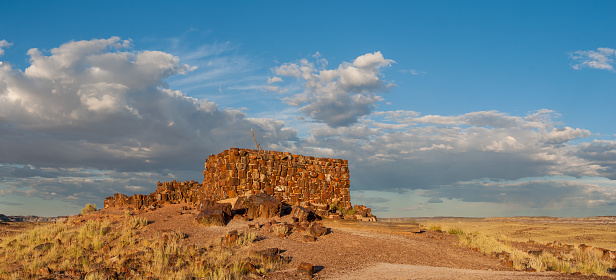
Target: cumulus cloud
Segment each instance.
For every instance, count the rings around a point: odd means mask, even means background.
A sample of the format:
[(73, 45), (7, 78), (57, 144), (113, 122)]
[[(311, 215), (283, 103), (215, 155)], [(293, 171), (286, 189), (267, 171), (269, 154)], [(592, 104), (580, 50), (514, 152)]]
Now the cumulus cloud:
[(582, 50), (576, 51), (570, 54), (571, 59), (578, 63), (571, 66), (575, 69), (578, 70), (585, 68), (599, 69), (602, 70), (614, 71), (614, 59), (616, 56), (616, 50), (609, 48), (597, 48), (597, 51), (593, 50), (583, 51)]
[[(616, 144), (612, 141), (602, 141), (578, 145), (573, 141), (591, 136), (588, 130), (563, 126), (557, 120), (559, 116), (556, 112), (544, 109), (521, 116), (514, 116), (496, 111), (482, 111), (450, 116), (425, 115), (412, 111), (378, 111), (361, 119), (358, 123), (346, 127), (314, 126), (309, 137), (295, 149), (306, 153), (350, 159), (352, 174), (352, 187), (356, 190), (375, 190), (396, 192), (400, 190), (432, 190), (428, 203), (438, 203), (445, 199), (457, 199), (471, 201), (465, 195), (471, 196), (474, 189), (469, 186), (479, 186), (475, 181), (486, 179), (494, 183), (489, 187), (495, 190), (500, 187), (503, 192), (486, 192), (482, 202), (499, 201), (501, 193), (509, 193), (509, 201), (526, 199), (520, 193), (530, 195), (534, 186), (567, 194), (574, 195), (590, 187), (568, 180), (552, 180), (525, 184), (512, 182), (525, 178), (552, 178), (564, 176), (568, 178), (595, 177), (613, 178), (616, 164)], [(596, 200), (596, 196), (584, 196), (584, 201)], [(538, 204), (523, 204), (529, 207), (539, 207)], [(513, 196), (517, 189), (521, 195)]]
[[(13, 69), (9, 63), (0, 64), (0, 156), (1, 171), (14, 181), (4, 181), (13, 187), (8, 189), (23, 195), (43, 195), (54, 193), (66, 199), (81, 199), (109, 195), (111, 186), (118, 191), (135, 190), (157, 181), (172, 178), (168, 174), (182, 170), (189, 171), (179, 180), (192, 179), (199, 180), (204, 160), (209, 155), (230, 147), (252, 147), (253, 141), (250, 129), (267, 138), (269, 143), (278, 143), (296, 139), (295, 132), (278, 121), (267, 119), (248, 119), (242, 111), (231, 109), (220, 110), (214, 102), (187, 96), (183, 92), (169, 88), (165, 79), (189, 73), (196, 68), (180, 63), (179, 57), (160, 51), (134, 51), (129, 41), (114, 37), (108, 39), (68, 42), (47, 52), (36, 49), (29, 50), (30, 64), (25, 70)], [(114, 172), (147, 172), (161, 176), (151, 176), (139, 182), (112, 179)], [(77, 168), (82, 176), (75, 176), (70, 168)], [(24, 184), (15, 186), (16, 180)], [(29, 186), (23, 191), (20, 186)]]
[(303, 59), (296, 63), (287, 63), (275, 68), (276, 75), (296, 78), (302, 83), (303, 91), (285, 99), (288, 104), (299, 107), (304, 114), (319, 122), (324, 123), (332, 127), (339, 127), (348, 126), (358, 122), (358, 118), (370, 114), (376, 107), (376, 103), (384, 99), (376, 94), (387, 90), (391, 85), (381, 79), (381, 69), (390, 66), (394, 61), (386, 58), (379, 52), (365, 54), (356, 58), (352, 63), (346, 62), (341, 63), (337, 69), (328, 70), (323, 68), (328, 62), (323, 59), (318, 60), (323, 69), (319, 69), (315, 64)]
[(12, 46), (12, 43), (10, 43), (5, 40), (0, 40), (0, 56), (2, 56), (3, 55), (5, 50), (4, 49), (4, 48)]
[(610, 140), (595, 140), (589, 143), (581, 143), (577, 149), (571, 151), (571, 154), (591, 162), (595, 163), (600, 170), (601, 174), (607, 178), (614, 180), (616, 180), (616, 141)]

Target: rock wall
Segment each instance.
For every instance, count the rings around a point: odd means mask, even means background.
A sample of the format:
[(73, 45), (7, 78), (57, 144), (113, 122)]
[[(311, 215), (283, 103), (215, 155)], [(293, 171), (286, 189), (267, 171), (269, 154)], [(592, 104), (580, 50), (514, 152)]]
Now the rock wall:
[(284, 152), (231, 148), (217, 155), (210, 155), (205, 164), (204, 179), (203, 184), (193, 181), (176, 181), (159, 183), (156, 191), (148, 195), (136, 194), (132, 196), (117, 193), (111, 197), (107, 197), (104, 202), (105, 208), (110, 207), (130, 208), (139, 209), (169, 203), (197, 203), (203, 200), (221, 200), (243, 195), (263, 193), (270, 195), (287, 204), (307, 206), (311, 204), (336, 205), (343, 207), (351, 207), (349, 188), (350, 184), (350, 178), (347, 160), (295, 155)]
[(351, 206), (349, 189), (350, 185), (350, 177), (347, 160), (326, 158), (316, 158), (311, 156), (293, 155), (287, 152), (265, 151), (232, 148), (217, 155), (212, 155), (206, 160), (204, 175), (203, 189), (206, 199), (219, 200), (246, 194), (266, 193), (277, 198), (281, 201), (291, 205), (327, 204), (328, 205), (337, 204), (344, 207)]
[(130, 207), (136, 209), (140, 209), (149, 206), (154, 206), (164, 204), (189, 203), (198, 203), (204, 196), (201, 192), (202, 188), (201, 184), (195, 181), (189, 181), (181, 182), (173, 180), (175, 181), (159, 183), (156, 191), (148, 195), (135, 194), (132, 196), (128, 196), (116, 193), (111, 197), (107, 197), (104, 201), (104, 208), (113, 207), (126, 208)]

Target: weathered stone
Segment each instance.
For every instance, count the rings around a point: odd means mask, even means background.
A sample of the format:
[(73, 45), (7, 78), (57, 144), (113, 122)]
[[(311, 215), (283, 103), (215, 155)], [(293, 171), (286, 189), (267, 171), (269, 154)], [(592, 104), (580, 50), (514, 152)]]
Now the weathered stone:
[(231, 230), (233, 231), (229, 231), (225, 236), (223, 240), (223, 244), (227, 246), (228, 246), (232, 245), (236, 243), (239, 237), (238, 232), (237, 230)]
[(303, 207), (299, 206), (293, 206), (291, 214), (293, 219), (300, 222), (305, 221), (307, 221), (310, 215), (310, 211), (307, 209)]
[(263, 193), (251, 196), (246, 203), (247, 203), (246, 216), (250, 219), (254, 219), (261, 218), (265, 219), (275, 217), (279, 217), (281, 209), (281, 202), (275, 198)]
[(307, 242), (315, 242), (316, 240), (316, 238), (312, 236), (308, 235), (305, 235), (303, 238), (304, 241)]
[(40, 251), (46, 251), (50, 249), (53, 245), (53, 243), (42, 243), (44, 244), (40, 244), (34, 247), (33, 250)]
[(503, 260), (501, 261), (501, 265), (503, 265), (505, 267), (509, 268), (513, 268), (513, 261), (511, 260)]
[(302, 275), (304, 275), (312, 277), (312, 276), (314, 273), (314, 266), (309, 263), (303, 262), (301, 262), (298, 267), (297, 270), (298, 273)]
[(323, 227), (321, 224), (317, 223), (311, 223), (308, 229), (310, 234), (315, 237), (319, 237), (326, 234), (327, 232), (327, 228)]
[(198, 223), (208, 226), (225, 226), (231, 219), (231, 204), (227, 203), (222, 203), (220, 204), (216, 204), (205, 208), (197, 215), (196, 219)]

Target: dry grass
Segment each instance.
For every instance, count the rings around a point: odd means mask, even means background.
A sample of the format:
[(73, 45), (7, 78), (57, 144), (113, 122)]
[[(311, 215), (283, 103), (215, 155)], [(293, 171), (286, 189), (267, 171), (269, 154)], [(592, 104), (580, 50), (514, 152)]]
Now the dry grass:
[(85, 214), (96, 211), (97, 209), (96, 210), (96, 206), (97, 205), (88, 203), (81, 211), (82, 214)]
[(129, 221), (130, 226), (135, 229), (146, 227), (148, 225), (148, 221), (146, 218), (140, 217), (131, 217)]
[(575, 222), (562, 218), (522, 217), (515, 218), (447, 218), (431, 219), (421, 223), (427, 228), (438, 225), (444, 228), (458, 228), (466, 232), (478, 231), (493, 236), (505, 235), (509, 240), (521, 242), (525, 242), (531, 239), (542, 244), (550, 243), (555, 241), (576, 246), (583, 244), (612, 250), (616, 250), (616, 242), (613, 240), (616, 235), (616, 224), (603, 224), (598, 216), (596, 222), (592, 223), (586, 223), (583, 219), (579, 222)]
[[(202, 248), (182, 245), (187, 234), (177, 231), (169, 232), (164, 242), (160, 235), (149, 238), (142, 237), (140, 231), (135, 230), (146, 226), (148, 220), (134, 216), (114, 223), (107, 220), (93, 220), (81, 221), (75, 218), (65, 224), (61, 223), (47, 224), (4, 239), (0, 243), (0, 279), (40, 279), (42, 268), (49, 268), (53, 271), (79, 270), (83, 272), (85, 279), (104, 279), (103, 274), (96, 272), (96, 267), (105, 267), (120, 273), (127, 270), (139, 271), (141, 277), (152, 276), (164, 276), (164, 279), (185, 279), (193, 277), (211, 279), (242, 279), (253, 269), (263, 272), (281, 269), (287, 264), (283, 261), (264, 258), (260, 256), (251, 256), (248, 250), (240, 250), (240, 247), (248, 245), (258, 238), (254, 232), (244, 232), (240, 234), (235, 247), (226, 247), (218, 246)], [(246, 260), (250, 255), (253, 266), (247, 264)]]
[[(585, 250), (581, 250), (577, 248), (572, 251), (570, 258), (559, 259), (549, 252), (543, 252), (539, 255), (533, 255), (518, 249), (511, 245), (512, 240), (502, 233), (496, 237), (488, 233), (476, 231), (469, 233), (465, 233), (460, 227), (465, 227), (460, 223), (456, 223), (454, 227), (447, 228), (446, 233), (457, 235), (460, 240), (460, 245), (478, 250), (483, 253), (496, 255), (496, 254), (505, 252), (509, 254), (508, 260), (513, 261), (513, 268), (520, 270), (531, 268), (537, 271), (555, 271), (563, 273), (572, 273), (579, 272), (585, 275), (609, 276), (616, 277), (616, 275), (611, 270), (612, 262), (603, 258), (603, 252), (594, 248)], [(441, 230), (441, 225), (435, 225), (433, 224), (428, 227), (432, 230)]]

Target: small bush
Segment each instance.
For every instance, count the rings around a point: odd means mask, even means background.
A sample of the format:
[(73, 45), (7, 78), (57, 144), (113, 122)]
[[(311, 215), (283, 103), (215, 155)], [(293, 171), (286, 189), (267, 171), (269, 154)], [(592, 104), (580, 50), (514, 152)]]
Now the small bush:
[(184, 233), (180, 231), (172, 231), (168, 233), (164, 233), (168, 236), (169, 241), (174, 242), (176, 242), (187, 237), (188, 236)]
[(96, 206), (97, 205), (88, 203), (81, 211), (82, 214), (85, 214), (96, 211), (97, 209), (96, 210)]
[(240, 234), (238, 240), (237, 238), (236, 244), (240, 246), (245, 246), (250, 244), (254, 242), (257, 238), (257, 237), (256, 233), (252, 232), (244, 232)]
[(441, 226), (439, 225), (433, 225), (429, 227), (429, 230), (432, 231), (441, 231)]
[(130, 228), (131, 227), (135, 229), (144, 227), (148, 225), (148, 221), (146, 218), (142, 217), (132, 217), (129, 221)]
[(447, 231), (450, 234), (461, 236), (465, 235), (464, 234), (464, 231), (462, 229), (456, 228), (452, 228)]

